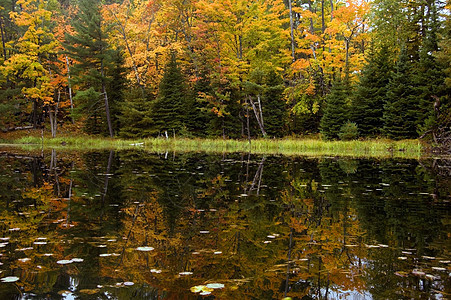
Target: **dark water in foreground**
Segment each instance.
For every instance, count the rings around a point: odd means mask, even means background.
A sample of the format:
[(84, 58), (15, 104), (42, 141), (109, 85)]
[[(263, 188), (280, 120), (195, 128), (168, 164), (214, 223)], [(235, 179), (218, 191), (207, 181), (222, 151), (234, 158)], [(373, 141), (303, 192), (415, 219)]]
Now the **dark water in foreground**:
[(451, 203), (451, 162), (443, 160), (388, 160), (289, 157), (240, 154), (217, 155), (160, 153), (121, 152), (20, 154), (0, 153), (0, 299), (284, 299), (437, 299), (451, 298)]

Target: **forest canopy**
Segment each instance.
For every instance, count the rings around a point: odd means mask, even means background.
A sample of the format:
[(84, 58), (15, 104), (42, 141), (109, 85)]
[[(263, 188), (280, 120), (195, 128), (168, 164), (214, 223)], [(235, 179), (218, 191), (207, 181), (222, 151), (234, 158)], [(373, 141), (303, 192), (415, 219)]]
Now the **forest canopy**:
[(319, 133), (326, 139), (346, 139), (384, 137), (399, 139), (426, 137), (437, 142), (450, 140), (451, 112), (450, 102), (451, 76), (451, 2), (443, 0), (147, 0), (105, 1), (78, 0), (0, 0), (0, 130), (7, 131), (25, 127), (44, 128), (56, 136), (59, 126), (78, 124), (86, 133), (129, 138), (166, 136), (243, 138), (296, 136)]

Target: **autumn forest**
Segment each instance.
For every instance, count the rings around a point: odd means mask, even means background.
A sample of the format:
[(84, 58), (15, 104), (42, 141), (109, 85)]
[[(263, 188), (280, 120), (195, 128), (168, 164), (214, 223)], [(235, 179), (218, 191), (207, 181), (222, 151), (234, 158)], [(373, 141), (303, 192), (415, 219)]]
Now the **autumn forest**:
[(23, 128), (43, 128), (55, 138), (59, 128), (75, 124), (86, 133), (128, 138), (165, 136), (243, 138), (295, 136), (320, 133), (322, 138), (329, 140), (383, 137), (394, 139), (424, 138), (438, 142), (449, 138), (451, 119), (450, 93), (451, 83), (451, 22), (449, 16), (450, 1), (439, 0), (214, 0), (126, 0), (122, 1), (60, 0), (0, 0), (1, 53), (0, 76), (0, 129), (5, 132)]

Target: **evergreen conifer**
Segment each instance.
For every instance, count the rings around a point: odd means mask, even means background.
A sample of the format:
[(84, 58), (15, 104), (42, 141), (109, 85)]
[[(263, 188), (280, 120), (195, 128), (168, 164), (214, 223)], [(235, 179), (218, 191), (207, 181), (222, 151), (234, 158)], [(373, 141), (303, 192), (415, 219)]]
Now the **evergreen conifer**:
[(384, 108), (383, 120), (384, 120), (383, 134), (388, 137), (394, 139), (401, 139), (414, 138), (418, 137), (416, 129), (418, 102), (412, 86), (412, 63), (408, 57), (406, 49), (402, 48), (395, 70), (392, 74), (390, 82), (387, 89), (387, 99)]
[(158, 96), (153, 106), (152, 113), (152, 117), (155, 123), (155, 129), (162, 134), (166, 131), (168, 135), (180, 134), (186, 130), (186, 125), (188, 113), (190, 108), (187, 102), (187, 89), (185, 83), (185, 79), (177, 63), (176, 57), (176, 53), (172, 51), (170, 59), (166, 67), (162, 80), (160, 84)]
[(285, 101), (282, 99), (284, 88), (283, 83), (283, 79), (273, 70), (269, 72), (266, 81), (266, 87), (263, 96), (263, 100), (264, 104), (263, 109), (263, 116), (265, 127), (266, 133), (271, 137), (280, 137), (284, 136), (285, 132), (285, 127), (287, 118)]
[(326, 97), (326, 102), (323, 116), (320, 123), (320, 128), (321, 132), (325, 139), (338, 139), (341, 127), (347, 122), (349, 117), (347, 103), (347, 99), (348, 95), (346, 86), (343, 83), (339, 75), (335, 81), (332, 87), (331, 93)]
[(366, 64), (363, 69), (361, 77), (352, 101), (351, 120), (357, 124), (360, 136), (375, 136), (380, 135), (383, 127), (383, 106), (386, 101), (387, 87), (393, 67), (390, 58), (391, 57), (387, 46), (382, 46), (380, 50), (376, 52), (372, 49)]
[(107, 42), (107, 36), (108, 28), (104, 28), (104, 22), (100, 10), (100, 3), (96, 1), (86, 0), (79, 0), (78, 7), (79, 11), (77, 16), (73, 23), (74, 30), (74, 34), (65, 34), (66, 42), (65, 47), (69, 55), (76, 62), (71, 69), (73, 82), (81, 88), (77, 99), (84, 100), (78, 107), (78, 111), (88, 115), (87, 130), (93, 133), (99, 132), (98, 126), (101, 126), (102, 120), (100, 111), (104, 109), (109, 135), (114, 136), (108, 97), (107, 84), (109, 80), (106, 75), (108, 70), (112, 69), (113, 56), (114, 50), (112, 50)]

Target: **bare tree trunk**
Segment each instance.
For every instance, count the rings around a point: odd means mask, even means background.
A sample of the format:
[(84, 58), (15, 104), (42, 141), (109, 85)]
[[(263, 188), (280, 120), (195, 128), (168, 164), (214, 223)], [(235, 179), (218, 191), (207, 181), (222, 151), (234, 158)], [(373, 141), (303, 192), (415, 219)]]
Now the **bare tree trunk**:
[(49, 115), (50, 123), (52, 138), (54, 138), (56, 137), (57, 127), (57, 118), (61, 93), (60, 95), (60, 91), (58, 88), (58, 93), (57, 102), (54, 108), (54, 109), (53, 113), (50, 104), (49, 107)]
[[(130, 58), (132, 62), (132, 66), (134, 71), (138, 86), (140, 86), (142, 90), (143, 89), (142, 82), (141, 78), (139, 74), (138, 69), (133, 56), (133, 53), (130, 47), (126, 31), (126, 24), (124, 24), (119, 20), (117, 16), (112, 10), (108, 8), (109, 12), (113, 15), (116, 21), (120, 28), (120, 32), (122, 36), (125, 43), (126, 48), (130, 56)], [(153, 21), (153, 17), (150, 22), (151, 25)]]
[(68, 75), (68, 87), (70, 103), (71, 118), (73, 125), (74, 123), (74, 119), (72, 115), (73, 113), (73, 105), (72, 90), (71, 85), (70, 66), (68, 57), (66, 54), (66, 64)]
[(249, 110), (249, 106), (247, 98), (246, 100), (246, 113), (247, 129), (247, 133), (249, 144), (251, 143), (250, 125)]
[(108, 99), (105, 82), (104, 81), (104, 73), (103, 60), (101, 63), (102, 87), (102, 92), (104, 97), (105, 105), (105, 109), (107, 120), (110, 137), (113, 138), (114, 136), (112, 125)]
[(259, 100), (259, 104), (260, 110), (258, 110), (253, 101), (251, 96), (249, 94), (249, 100), (253, 109), (254, 113), (261, 131), (263, 136), (265, 137), (267, 135), (265, 129), (264, 130), (263, 116), (261, 111), (260, 96), (258, 96)]

